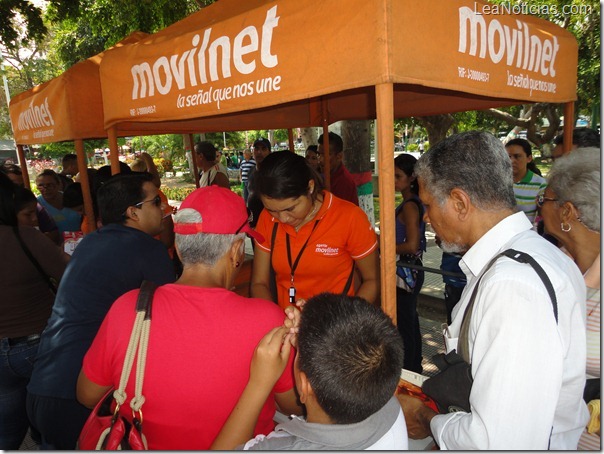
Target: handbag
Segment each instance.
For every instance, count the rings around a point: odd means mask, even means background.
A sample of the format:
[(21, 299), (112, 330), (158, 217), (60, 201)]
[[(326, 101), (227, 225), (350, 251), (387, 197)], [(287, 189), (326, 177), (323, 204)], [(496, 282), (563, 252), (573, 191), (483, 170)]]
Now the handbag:
[[(142, 450), (148, 450), (148, 445), (142, 429), (143, 418), (141, 408), (145, 400), (142, 390), (151, 318), (151, 307), (153, 296), (157, 285), (149, 281), (143, 281), (136, 304), (136, 315), (121, 374), (118, 389), (110, 389), (97, 404), (87, 419), (78, 439), (77, 447), (81, 450), (117, 450), (121, 449)], [(120, 408), (125, 402), (127, 397), (125, 390), (132, 368), (135, 356), (137, 359), (135, 389), (135, 395), (130, 404), (133, 416), (132, 423), (119, 413)]]
[(558, 313), (557, 300), (553, 286), (543, 268), (529, 255), (512, 249), (508, 249), (495, 256), (484, 269), (475, 285), (469, 302), (463, 316), (458, 342), (458, 351), (454, 350), (446, 354), (438, 354), (433, 357), (433, 363), (441, 370), (438, 374), (424, 381), (421, 390), (435, 401), (441, 413), (448, 413), (460, 411), (471, 412), (469, 400), (473, 381), (469, 351), (469, 329), (472, 310), (481, 279), (484, 275), (500, 257), (505, 256), (521, 263), (529, 264), (535, 271), (542, 281), (551, 299), (555, 319), (558, 324)]
[[(397, 287), (401, 288), (411, 293), (412, 293), (415, 288), (420, 270), (416, 266), (422, 267), (423, 263), (420, 256), (412, 254), (404, 254), (399, 257), (396, 270), (397, 280)], [(414, 265), (414, 267), (406, 267), (405, 264), (410, 265)]]

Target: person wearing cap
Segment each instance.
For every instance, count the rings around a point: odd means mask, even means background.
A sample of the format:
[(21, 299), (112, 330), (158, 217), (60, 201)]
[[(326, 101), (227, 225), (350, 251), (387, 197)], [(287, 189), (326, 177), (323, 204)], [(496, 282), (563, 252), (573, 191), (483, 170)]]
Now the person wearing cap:
[[(363, 211), (358, 206), (334, 196), (331, 192), (324, 190), (320, 177), (310, 166), (305, 158), (294, 153), (283, 151), (267, 156), (256, 174), (256, 189), (265, 207), (257, 223), (257, 229), (264, 237), (265, 241), (257, 241), (255, 245), (251, 287), (252, 296), (272, 300), (284, 309), (302, 299), (307, 299), (321, 292), (339, 293), (359, 296), (374, 304), (379, 305), (380, 281), (376, 234)], [(361, 280), (359, 288), (355, 284), (355, 269), (360, 274)], [(276, 293), (271, 280), (271, 267), (275, 274)]]
[(230, 189), (230, 185), (228, 176), (217, 162), (217, 148), (210, 142), (206, 141), (202, 141), (195, 144), (194, 148), (196, 155), (196, 159), (197, 165), (201, 170), (199, 182), (200, 187), (215, 185)]
[[(143, 409), (144, 417), (143, 431), (151, 450), (207, 450), (233, 409), (248, 381), (251, 360), (256, 346), (268, 330), (283, 325), (285, 315), (276, 305), (264, 300), (239, 296), (231, 290), (244, 258), (244, 242), (246, 233), (261, 242), (263, 238), (249, 226), (249, 218), (243, 199), (229, 190), (214, 185), (197, 189), (184, 200), (175, 218), (175, 247), (183, 265), (183, 273), (175, 283), (158, 287), (153, 298), (153, 318), (148, 347), (143, 391), (147, 401)], [(91, 409), (110, 388), (118, 386), (123, 361), (135, 314), (134, 310), (139, 290), (133, 290), (117, 299), (110, 310), (84, 360), (77, 388), (78, 400)], [(283, 413), (302, 414), (296, 402), (292, 365), (293, 354), (288, 365), (277, 381), (263, 406), (254, 434), (269, 434), (274, 428), (275, 402)], [(134, 393), (134, 376), (125, 390), (130, 399)], [(121, 408), (125, 417), (131, 418), (131, 407), (126, 403)]]
[(255, 163), (256, 163), (255, 168), (249, 172), (248, 179), (248, 190), (249, 192), (247, 202), (248, 207), (252, 213), (253, 217), (251, 225), (255, 226), (258, 219), (263, 208), (263, 205), (258, 194), (256, 194), (254, 189), (255, 175), (256, 171), (260, 168), (261, 164), (264, 160), (271, 152), (271, 145), (269, 140), (265, 138), (261, 138), (254, 141), (252, 149)]

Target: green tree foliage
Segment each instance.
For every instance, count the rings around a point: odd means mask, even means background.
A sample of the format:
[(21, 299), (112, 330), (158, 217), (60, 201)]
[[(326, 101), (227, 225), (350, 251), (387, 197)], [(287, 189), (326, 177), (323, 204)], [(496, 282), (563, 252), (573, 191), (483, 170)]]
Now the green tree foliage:
[(67, 67), (101, 52), (110, 47), (134, 31), (153, 33), (168, 26), (189, 15), (211, 1), (199, 2), (191, 0), (145, 0), (141, 1), (121, 0), (50, 0), (46, 18), (53, 24), (54, 35), (53, 48), (59, 58)]
[(10, 49), (17, 49), (21, 43), (26, 44), (42, 40), (48, 31), (43, 21), (41, 9), (27, 0), (0, 0), (0, 44), (4, 47)]

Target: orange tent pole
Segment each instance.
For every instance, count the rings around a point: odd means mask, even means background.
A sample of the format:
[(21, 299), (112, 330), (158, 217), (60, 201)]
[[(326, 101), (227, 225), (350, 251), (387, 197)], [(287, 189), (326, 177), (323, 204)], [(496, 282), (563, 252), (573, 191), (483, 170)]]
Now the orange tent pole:
[(293, 130), (290, 128), (288, 131), (289, 147), (290, 151), (295, 152), (294, 143)]
[(395, 202), (394, 173), (394, 124), (393, 83), (385, 83), (376, 86), (377, 140), (379, 149), (378, 156), (380, 207), (380, 246), (381, 288), (381, 305), (383, 310), (392, 320), (396, 325), (396, 245), (394, 224)]
[(111, 153), (110, 158), (112, 175), (116, 175), (116, 174), (120, 173), (119, 156), (117, 140), (117, 131), (115, 125), (107, 130), (108, 134), (109, 147)]
[(81, 182), (82, 193), (84, 205), (84, 211), (89, 229), (89, 231), (94, 231), (96, 228), (96, 222), (94, 214), (93, 206), (87, 169), (87, 162), (85, 154), (83, 140), (79, 139), (74, 141), (76, 152), (78, 165), (80, 184)]
[(323, 135), (323, 148), (324, 152), (323, 161), (323, 170), (325, 187), (328, 191), (331, 189), (330, 182), (330, 156), (328, 130), (329, 123), (328, 116), (327, 103), (322, 97), (321, 102), (322, 117)]
[(571, 101), (564, 104), (564, 120), (563, 151), (565, 154), (571, 151), (572, 145), (572, 138), (574, 127), (574, 103), (575, 102)]
[(17, 145), (17, 151), (19, 164), (21, 168), (22, 176), (24, 183), (25, 188), (31, 189), (31, 185), (27, 168), (27, 162), (25, 156), (24, 150), (22, 145)]

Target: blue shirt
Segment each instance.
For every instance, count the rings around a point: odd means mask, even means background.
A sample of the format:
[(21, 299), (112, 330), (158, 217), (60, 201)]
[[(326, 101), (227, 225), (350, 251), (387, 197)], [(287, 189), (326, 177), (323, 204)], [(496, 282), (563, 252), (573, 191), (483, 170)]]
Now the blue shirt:
[(140, 286), (143, 280), (149, 280), (161, 285), (174, 282), (176, 275), (165, 245), (140, 230), (117, 224), (111, 224), (85, 236), (74, 252), (62, 277), (48, 324), (42, 334), (37, 357), (28, 389), (30, 393), (42, 396), (69, 399), (75, 399), (76, 383), (83, 359), (112, 303), (121, 295)]
[(61, 234), (64, 232), (79, 231), (81, 230), (81, 226), (82, 218), (80, 214), (73, 210), (65, 207), (60, 210), (48, 203), (42, 196), (38, 196), (38, 201), (46, 210), (56, 224)]

